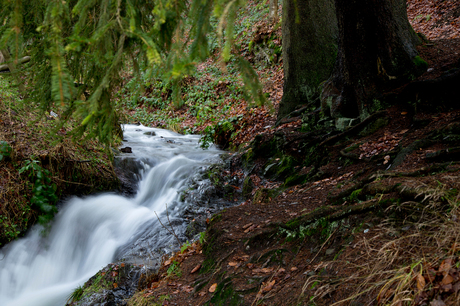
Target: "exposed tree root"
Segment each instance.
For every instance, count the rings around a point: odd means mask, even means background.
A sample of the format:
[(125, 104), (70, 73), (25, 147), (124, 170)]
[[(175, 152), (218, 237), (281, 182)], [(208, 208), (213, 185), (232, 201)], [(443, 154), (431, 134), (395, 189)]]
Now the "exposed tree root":
[(389, 170), (393, 170), (397, 167), (402, 164), (407, 155), (420, 148), (428, 147), (429, 146), (435, 143), (435, 141), (425, 138), (426, 139), (417, 140), (407, 147), (401, 150), (398, 155), (397, 155), (393, 161), (393, 162), (389, 168)]
[(360, 123), (356, 125), (337, 135), (332, 136), (322, 142), (321, 142), (319, 146), (323, 146), (335, 143), (341, 139), (347, 136), (355, 135), (358, 133), (367, 126), (379, 118), (382, 117), (387, 114), (387, 111), (380, 111), (373, 114), (364, 120)]

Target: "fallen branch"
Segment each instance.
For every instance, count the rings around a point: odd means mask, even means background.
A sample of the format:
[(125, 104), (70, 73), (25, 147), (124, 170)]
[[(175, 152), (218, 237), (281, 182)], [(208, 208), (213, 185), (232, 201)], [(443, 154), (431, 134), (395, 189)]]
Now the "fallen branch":
[(336, 135), (333, 136), (323, 141), (319, 146), (322, 146), (337, 142), (340, 139), (346, 136), (355, 134), (362, 130), (366, 126), (377, 119), (387, 114), (387, 111), (380, 111), (376, 113), (375, 113), (364, 120), (360, 123), (348, 129), (340, 134)]
[[(28, 62), (32, 59), (31, 58), (30, 56), (26, 56), (24, 57), (23, 57), (19, 59), (17, 64), (23, 64)], [(6, 71), (10, 70), (8, 64), (4, 64), (0, 65), (0, 72)]]

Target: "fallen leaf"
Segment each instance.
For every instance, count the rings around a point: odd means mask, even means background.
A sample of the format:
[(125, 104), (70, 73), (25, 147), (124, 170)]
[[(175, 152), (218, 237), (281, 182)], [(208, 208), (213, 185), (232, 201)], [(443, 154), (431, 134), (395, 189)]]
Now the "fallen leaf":
[(215, 283), (212, 285), (211, 286), (209, 289), (210, 294), (211, 293), (215, 292), (215, 291), (217, 287), (217, 283)]
[(390, 156), (388, 155), (384, 157), (384, 160), (383, 164), (387, 164), (389, 162), (390, 158)]
[(171, 264), (171, 260), (168, 260), (164, 262), (164, 266), (167, 266)]
[(442, 285), (446, 285), (451, 284), (454, 280), (454, 278), (448, 274), (446, 274), (441, 282)]
[(202, 297), (202, 296), (206, 295), (206, 292), (203, 291), (198, 294), (198, 295)]
[(238, 266), (238, 263), (236, 262), (229, 262), (228, 265), (232, 267)]
[(245, 225), (244, 224), (243, 229), (245, 229), (253, 225), (253, 223), (250, 223)]
[(113, 283), (113, 287), (115, 290), (118, 286), (118, 284), (117, 283)]
[(297, 267), (293, 267), (289, 270), (294, 271), (298, 270), (298, 268)]
[(192, 270), (190, 273), (192, 274), (196, 272), (201, 268), (201, 264), (199, 264), (193, 269)]
[(426, 284), (425, 279), (421, 274), (418, 274), (416, 278), (417, 282), (417, 287), (419, 291), (422, 291), (424, 288)]
[(261, 269), (255, 269), (251, 271), (254, 273), (269, 273), (273, 271), (273, 268), (263, 268)]
[(430, 306), (446, 306), (446, 304), (441, 300), (434, 300), (430, 302)]
[(262, 288), (262, 292), (264, 293), (269, 291), (272, 290), (273, 287), (275, 283), (275, 280), (272, 280), (272, 281), (268, 283)]
[(438, 271), (443, 273), (445, 275), (451, 269), (452, 265), (452, 259), (450, 258), (446, 259), (441, 263), (441, 264), (438, 270)]

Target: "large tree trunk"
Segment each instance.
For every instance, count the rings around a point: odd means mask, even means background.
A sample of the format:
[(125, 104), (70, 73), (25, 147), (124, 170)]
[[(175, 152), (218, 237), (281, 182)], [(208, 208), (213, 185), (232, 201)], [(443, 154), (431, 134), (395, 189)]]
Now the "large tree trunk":
[(375, 99), (378, 98), (378, 94), (392, 87), (397, 86), (414, 78), (426, 70), (426, 63), (418, 57), (415, 45), (420, 42), (408, 21), (405, 0), (335, 0), (336, 10), (339, 28), (339, 49), (332, 76), (324, 86), (322, 96), (322, 106), (324, 110), (330, 109), (331, 115), (336, 118), (343, 117), (351, 118), (360, 116), (365, 117), (371, 112), (375, 110)]
[(294, 110), (297, 106), (307, 103), (317, 92), (319, 84), (329, 78), (335, 61), (337, 52), (337, 37), (338, 31), (333, 0), (283, 0), (283, 15), (282, 19), (283, 43), (284, 87), (283, 97), (279, 107), (278, 116), (279, 120)]

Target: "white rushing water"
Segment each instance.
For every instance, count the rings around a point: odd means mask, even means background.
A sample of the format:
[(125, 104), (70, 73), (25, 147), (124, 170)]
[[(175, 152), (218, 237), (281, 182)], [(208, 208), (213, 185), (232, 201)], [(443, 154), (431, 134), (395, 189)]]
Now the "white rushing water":
[[(57, 215), (48, 235), (44, 236), (41, 227), (37, 226), (25, 237), (6, 246), (0, 250), (0, 306), (42, 306), (64, 305), (70, 293), (77, 287), (81, 285), (98, 271), (113, 260), (117, 251), (135, 238), (146, 224), (155, 223), (157, 212), (160, 217), (165, 215), (166, 203), (171, 217), (180, 210), (179, 191), (183, 190), (186, 180), (199, 168), (207, 165), (222, 152), (216, 149), (202, 150), (198, 144), (199, 136), (184, 136), (169, 131), (141, 126), (130, 125), (125, 127), (125, 145), (132, 148), (134, 154), (123, 154), (123, 158), (134, 158), (147, 160), (151, 167), (146, 167), (145, 174), (140, 182), (136, 196), (129, 198), (107, 193), (83, 198), (75, 197), (66, 202)], [(167, 243), (173, 237), (168, 237), (163, 243)], [(144, 134), (154, 132), (155, 136)]]

